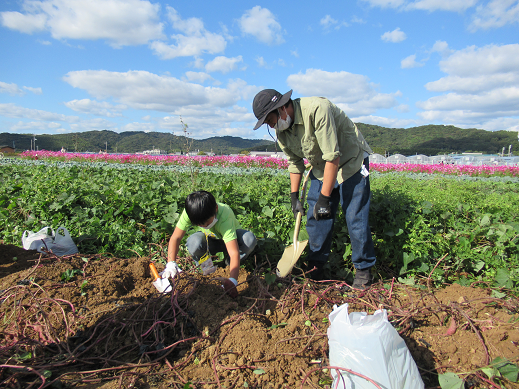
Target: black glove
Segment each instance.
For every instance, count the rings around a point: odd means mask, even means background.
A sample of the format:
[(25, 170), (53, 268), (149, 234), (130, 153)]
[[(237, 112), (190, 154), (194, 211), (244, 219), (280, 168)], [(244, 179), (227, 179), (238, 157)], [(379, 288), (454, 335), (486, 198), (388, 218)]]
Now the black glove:
[(296, 191), (297, 192), (292, 192), (290, 193), (292, 210), (295, 218), (297, 217), (297, 213), (300, 212), (303, 216), (305, 215), (305, 211), (301, 203), (298, 198), (298, 192)]
[(326, 219), (330, 218), (332, 215), (331, 207), (330, 202), (331, 196), (325, 196), (321, 193), (320, 192), (318, 200), (314, 207), (313, 214), (315, 220)]

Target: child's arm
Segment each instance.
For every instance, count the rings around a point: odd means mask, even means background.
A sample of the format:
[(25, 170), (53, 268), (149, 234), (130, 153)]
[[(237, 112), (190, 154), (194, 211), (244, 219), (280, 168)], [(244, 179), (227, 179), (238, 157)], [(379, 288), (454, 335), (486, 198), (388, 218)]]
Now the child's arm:
[(180, 243), (186, 232), (182, 230), (177, 227), (175, 227), (175, 229), (169, 241), (168, 248), (168, 262), (176, 262), (177, 255), (179, 251)]
[(237, 238), (226, 243), (226, 247), (230, 258), (230, 278), (237, 280), (239, 275), (240, 261), (239, 248)]

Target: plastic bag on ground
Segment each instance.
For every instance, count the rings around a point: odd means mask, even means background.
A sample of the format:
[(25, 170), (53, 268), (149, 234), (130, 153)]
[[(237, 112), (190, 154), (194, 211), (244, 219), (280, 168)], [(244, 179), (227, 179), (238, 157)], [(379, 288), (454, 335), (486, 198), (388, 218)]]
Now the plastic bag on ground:
[[(364, 312), (356, 312), (348, 313), (348, 304), (344, 304), (339, 307), (335, 306), (329, 317), (330, 325), (327, 331), (328, 335), (330, 366), (342, 367), (367, 377), (377, 383), (382, 389), (423, 389), (424, 385), (415, 362), (404, 341), (388, 320), (386, 310), (377, 310), (372, 316)], [(333, 388), (346, 389), (372, 389), (376, 386), (364, 378), (348, 372), (331, 368)]]
[(78, 249), (68, 231), (65, 227), (60, 227), (55, 231), (49, 227), (45, 227), (36, 233), (25, 230), (22, 236), (22, 244), (24, 249), (29, 250), (36, 250), (41, 253), (46, 253), (46, 251), (50, 251), (58, 256), (72, 255), (78, 253)]

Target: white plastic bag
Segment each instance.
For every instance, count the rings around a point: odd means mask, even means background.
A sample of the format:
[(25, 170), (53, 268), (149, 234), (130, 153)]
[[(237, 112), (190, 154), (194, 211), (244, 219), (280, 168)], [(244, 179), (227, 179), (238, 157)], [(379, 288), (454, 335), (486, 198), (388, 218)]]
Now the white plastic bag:
[[(416, 365), (404, 341), (388, 320), (386, 310), (377, 310), (372, 316), (364, 312), (353, 312), (348, 315), (348, 304), (344, 304), (339, 307), (335, 306), (329, 317), (330, 325), (327, 331), (328, 335), (330, 366), (342, 367), (363, 375), (371, 379), (384, 389), (423, 389), (424, 385)], [(333, 388), (348, 389), (374, 389), (374, 385), (366, 379), (345, 371), (332, 369)]]
[(45, 227), (36, 233), (25, 230), (22, 236), (22, 244), (24, 249), (29, 250), (37, 250), (38, 252), (45, 253), (45, 251), (50, 251), (58, 256), (62, 256), (74, 254), (78, 252), (78, 250), (68, 231), (65, 227), (60, 227), (55, 231), (49, 227)]

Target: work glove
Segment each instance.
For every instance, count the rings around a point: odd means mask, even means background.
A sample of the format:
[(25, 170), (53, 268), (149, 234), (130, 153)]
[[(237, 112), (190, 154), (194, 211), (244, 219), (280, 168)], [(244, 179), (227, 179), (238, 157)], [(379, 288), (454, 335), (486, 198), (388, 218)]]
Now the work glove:
[(228, 293), (230, 297), (234, 298), (238, 297), (238, 292), (236, 287), (238, 283), (236, 279), (232, 278), (227, 278), (229, 279), (222, 279), (223, 285), (222, 283), (222, 288), (224, 289), (226, 293)]
[(166, 266), (164, 270), (161, 272), (159, 274), (162, 279), (174, 278), (177, 274), (182, 272), (182, 270), (178, 267), (177, 263), (173, 261), (169, 261)]
[(320, 192), (318, 200), (314, 207), (313, 214), (315, 220), (327, 219), (331, 217), (332, 215), (330, 200), (331, 200), (331, 196), (325, 196), (321, 193)]
[(293, 213), (295, 218), (297, 217), (297, 213), (300, 212), (303, 216), (305, 215), (305, 211), (298, 197), (299, 192), (297, 190), (296, 192), (292, 192), (290, 193), (291, 199), (291, 205)]

